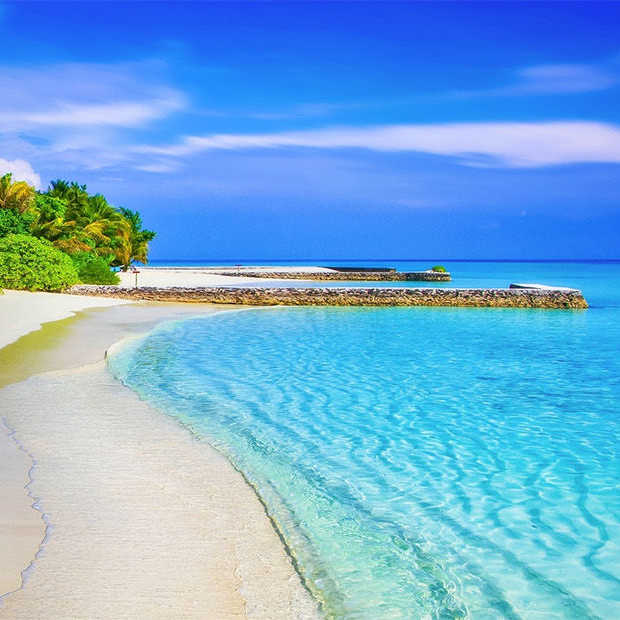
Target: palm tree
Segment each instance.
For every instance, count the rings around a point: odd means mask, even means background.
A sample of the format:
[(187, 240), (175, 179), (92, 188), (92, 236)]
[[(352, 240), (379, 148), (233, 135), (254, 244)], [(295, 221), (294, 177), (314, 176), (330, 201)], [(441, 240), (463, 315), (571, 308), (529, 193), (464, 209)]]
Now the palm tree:
[(47, 238), (58, 248), (70, 254), (86, 251), (109, 258), (113, 266), (121, 266), (125, 271), (133, 261), (148, 262), (148, 244), (155, 236), (155, 232), (142, 229), (142, 221), (139, 213), (124, 208), (116, 209), (100, 194), (89, 196), (85, 185), (58, 179), (52, 182), (47, 192), (37, 196), (36, 218), (30, 227), (33, 235)]
[(70, 254), (87, 251), (102, 256), (116, 257), (129, 242), (129, 224), (121, 214), (109, 204), (102, 195), (89, 196), (84, 185), (58, 180), (52, 182), (49, 191), (37, 198), (37, 216), (31, 227), (32, 234), (50, 240), (58, 248)]
[(78, 252), (92, 251), (93, 247), (89, 243), (89, 239), (83, 235), (79, 229), (77, 229), (74, 221), (66, 221), (61, 218), (57, 218), (47, 221), (37, 217), (30, 227), (31, 234), (36, 237), (42, 237), (52, 242), (55, 247), (69, 254), (74, 254)]
[(129, 235), (128, 242), (123, 246), (122, 251), (117, 257), (118, 262), (125, 272), (133, 260), (143, 263), (148, 263), (148, 244), (157, 234), (153, 231), (143, 229), (142, 219), (139, 212), (121, 207), (119, 210), (129, 225)]
[(34, 203), (35, 189), (24, 181), (12, 182), (12, 173), (8, 173), (0, 177), (0, 208), (11, 209), (21, 214), (30, 209)]
[(67, 217), (70, 219), (77, 219), (76, 216), (86, 209), (89, 197), (86, 185), (81, 185), (75, 182), (70, 183), (64, 180), (58, 179), (51, 182), (47, 195), (63, 200), (67, 205)]
[(116, 261), (120, 261), (130, 241), (130, 225), (122, 214), (108, 203), (102, 195), (98, 194), (88, 198), (87, 204), (80, 217), (78, 223), (84, 232), (94, 243), (94, 248), (96, 253), (103, 256), (114, 256)]

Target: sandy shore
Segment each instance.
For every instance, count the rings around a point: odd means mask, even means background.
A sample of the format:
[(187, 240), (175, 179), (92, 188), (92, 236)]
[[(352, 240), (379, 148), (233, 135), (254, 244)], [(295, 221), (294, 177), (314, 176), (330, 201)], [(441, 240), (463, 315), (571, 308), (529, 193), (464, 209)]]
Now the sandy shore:
[[(243, 479), (220, 454), (191, 435), (173, 419), (149, 407), (111, 377), (102, 364), (103, 351), (120, 338), (148, 330), (162, 320), (213, 312), (210, 307), (161, 304), (84, 310), (77, 318), (51, 323), (0, 350), (1, 381), (8, 385), (1, 390), (2, 417), (14, 434), (9, 438), (10, 455), (0, 451), (0, 458), (12, 463), (12, 469), (2, 467), (4, 478), (13, 485), (2, 492), (13, 495), (12, 515), (0, 523), (11, 521), (14, 535), (21, 526), (24, 541), (17, 556), (32, 563), (21, 587), (16, 559), (3, 550), (0, 574), (8, 575), (15, 591), (2, 598), (1, 618), (316, 618), (317, 607), (303, 586), (261, 503)], [(37, 510), (30, 507), (35, 497)]]
[[(33, 500), (28, 493), (29, 473), (32, 463), (30, 456), (16, 443), (4, 421), (0, 418), (0, 547), (0, 594), (14, 590), (21, 585), (21, 571), (29, 565), (37, 550), (44, 535), (45, 526), (40, 513), (32, 508)], [(39, 330), (43, 324), (70, 317), (87, 308), (112, 306), (129, 303), (127, 301), (92, 297), (81, 298), (69, 295), (46, 293), (36, 293), (6, 290), (0, 296), (0, 350), (28, 333)], [(9, 381), (9, 363), (7, 359), (0, 372), (0, 386)], [(4, 407), (0, 407), (0, 416), (3, 416)]]
[(125, 300), (105, 299), (97, 297), (86, 297), (78, 298), (71, 295), (51, 293), (16, 291), (7, 290), (0, 294), (0, 349), (24, 335), (40, 328), (43, 323), (54, 321), (69, 317), (82, 310), (94, 307), (105, 307), (127, 303)]
[[(299, 279), (303, 280), (304, 273), (325, 272), (332, 270), (319, 267), (292, 267), (288, 266), (274, 267), (253, 267), (245, 266), (238, 269), (233, 267), (146, 267), (140, 268), (137, 277), (138, 286), (163, 288), (170, 287), (254, 286), (290, 286), (291, 280), (266, 280), (262, 278), (243, 277), (244, 272), (269, 271), (289, 272), (299, 274)], [(136, 283), (136, 274), (129, 272), (119, 272), (121, 280), (120, 286), (127, 287), (134, 287)], [(223, 275), (214, 272), (230, 272), (231, 275)]]

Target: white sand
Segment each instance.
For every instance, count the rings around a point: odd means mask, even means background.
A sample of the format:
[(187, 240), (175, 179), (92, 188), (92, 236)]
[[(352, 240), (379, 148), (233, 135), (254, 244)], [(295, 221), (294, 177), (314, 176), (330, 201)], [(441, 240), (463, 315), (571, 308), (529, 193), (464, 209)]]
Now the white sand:
[[(293, 267), (289, 266), (259, 267), (253, 267), (245, 266), (238, 269), (229, 266), (227, 267), (177, 267), (148, 267), (140, 268), (137, 277), (138, 287), (157, 287), (161, 288), (172, 287), (252, 286), (268, 287), (273, 286), (290, 286), (294, 280), (284, 280), (244, 277), (244, 272), (257, 271), (298, 273), (302, 280), (305, 273), (324, 272), (333, 271), (327, 268), (315, 267)], [(134, 287), (136, 283), (136, 274), (129, 272), (119, 272), (122, 287)], [(230, 272), (230, 276), (213, 272)]]
[(4, 290), (4, 294), (0, 294), (0, 349), (24, 335), (40, 328), (43, 323), (59, 320), (68, 317), (81, 310), (93, 307), (106, 307), (120, 304), (129, 303), (125, 300), (118, 300), (107, 298), (83, 296), (75, 296), (63, 294)]
[[(30, 458), (11, 437), (8, 429), (1, 419), (4, 408), (0, 403), (0, 594), (17, 589), (21, 582), (21, 571), (29, 565), (44, 535), (44, 525), (40, 513), (31, 507), (33, 501), (27, 493), (28, 475), (32, 462)], [(128, 302), (121, 300), (92, 297), (82, 297), (60, 294), (6, 290), (0, 297), (0, 349), (17, 340), (25, 334), (40, 329), (42, 324), (66, 318), (85, 308), (110, 306)]]
[(171, 418), (153, 410), (129, 390), (121, 388), (100, 363), (77, 371), (48, 373), (5, 388), (1, 395), (6, 416), (22, 444), (37, 458), (31, 487), (50, 523), (50, 534), (22, 589), (5, 598), (0, 617), (15, 620), (75, 618), (214, 618), (315, 618), (316, 607), (299, 580), (257, 498), (242, 478), (220, 454), (195, 438)]
[(21, 586), (21, 572), (30, 564), (40, 545), (45, 533), (45, 525), (40, 512), (32, 508), (33, 500), (28, 493), (29, 473), (33, 460), (13, 439), (4, 422), (0, 420), (0, 594), (15, 590)]
[[(1, 598), (0, 618), (20, 619), (111, 618), (316, 618), (316, 604), (307, 593), (258, 499), (242, 478), (219, 453), (193, 437), (173, 419), (152, 409), (110, 377), (101, 362), (81, 368), (38, 375), (0, 390), (0, 415), (15, 432), (0, 452), (1, 467), (11, 510), (0, 523), (10, 523), (21, 566), (0, 543), (0, 574), (4, 574), (6, 590), (17, 590)], [(123, 336), (148, 329), (161, 320), (214, 311), (210, 307), (167, 304), (143, 304), (87, 311), (71, 322), (50, 323), (40, 331), (6, 349), (15, 355), (0, 357), (18, 370), (7, 374), (12, 380), (37, 365), (28, 357), (33, 355), (39, 366), (68, 367), (100, 360), (106, 347)], [(20, 589), (19, 571), (31, 561), (44, 536), (43, 513), (49, 525), (48, 534)], [(34, 463), (28, 489), (43, 512), (34, 510), (23, 486), (29, 481), (28, 468)], [(62, 345), (44, 337), (62, 324)], [(39, 314), (39, 324), (48, 317)]]

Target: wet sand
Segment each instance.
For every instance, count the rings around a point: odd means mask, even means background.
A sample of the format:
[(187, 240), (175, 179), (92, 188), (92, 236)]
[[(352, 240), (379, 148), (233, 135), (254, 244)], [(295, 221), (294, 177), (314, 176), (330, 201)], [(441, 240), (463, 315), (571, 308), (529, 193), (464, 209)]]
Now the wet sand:
[[(22, 492), (18, 515), (30, 514), (31, 529), (25, 539), (40, 545), (48, 522), (48, 533), (31, 567), (26, 571), (23, 587), (3, 597), (0, 618), (309, 618), (317, 616), (316, 605), (302, 584), (260, 501), (238, 472), (221, 455), (164, 414), (152, 409), (111, 377), (103, 365), (103, 352), (121, 338), (146, 331), (162, 320), (213, 312), (212, 307), (161, 304), (86, 310), (75, 319), (51, 323), (0, 350), (2, 416), (14, 433), (11, 439), (21, 461), (8, 476)], [(29, 490), (42, 513), (28, 507), (33, 500), (24, 493), (29, 461), (33, 465)]]

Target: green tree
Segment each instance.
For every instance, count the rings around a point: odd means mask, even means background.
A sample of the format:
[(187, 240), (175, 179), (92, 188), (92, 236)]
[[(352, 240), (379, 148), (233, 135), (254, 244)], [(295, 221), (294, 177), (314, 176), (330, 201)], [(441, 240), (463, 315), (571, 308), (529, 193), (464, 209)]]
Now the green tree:
[[(3, 178), (6, 201), (17, 214), (21, 213), (29, 222), (27, 229), (11, 216), (4, 217), (4, 228), (0, 224), (0, 232), (4, 229), (4, 234), (30, 232), (34, 237), (49, 241), (58, 249), (76, 258), (77, 264), (84, 274), (86, 268), (91, 275), (83, 277), (103, 279), (115, 278), (110, 271), (110, 265), (119, 266), (126, 270), (133, 261), (148, 262), (148, 243), (156, 236), (153, 231), (143, 229), (140, 213), (126, 209), (118, 209), (109, 204), (102, 194), (88, 195), (87, 186), (60, 179), (51, 182), (46, 192), (35, 193), (31, 187), (12, 183), (10, 176)], [(86, 260), (87, 253), (102, 260)]]
[(68, 209), (67, 218), (72, 219), (75, 214), (81, 213), (88, 201), (88, 194), (86, 185), (81, 185), (75, 182), (70, 183), (64, 180), (58, 179), (51, 182), (47, 193), (49, 196), (63, 200), (67, 205)]
[(12, 182), (12, 173), (8, 173), (0, 177), (0, 208), (13, 210), (20, 214), (25, 212), (33, 206), (35, 193), (34, 188), (24, 181)]
[(33, 220), (30, 227), (30, 233), (36, 237), (45, 239), (53, 243), (55, 247), (70, 254), (82, 251), (91, 251), (93, 244), (88, 243), (89, 239), (79, 227), (75, 221), (65, 219), (68, 206), (65, 200), (45, 194), (37, 194), (33, 211)]
[(148, 244), (157, 234), (153, 231), (143, 229), (143, 224), (139, 212), (121, 207), (119, 210), (129, 225), (129, 236), (126, 243), (122, 248), (121, 254), (117, 254), (117, 260), (116, 264), (121, 266), (126, 271), (133, 260), (143, 263), (148, 263)]
[(111, 206), (101, 194), (89, 196), (85, 185), (59, 180), (51, 182), (48, 192), (38, 200), (39, 215), (32, 231), (35, 236), (42, 237), (52, 241), (56, 247), (70, 254), (90, 251), (97, 255), (114, 258), (128, 242), (129, 234), (129, 224), (118, 210)]

